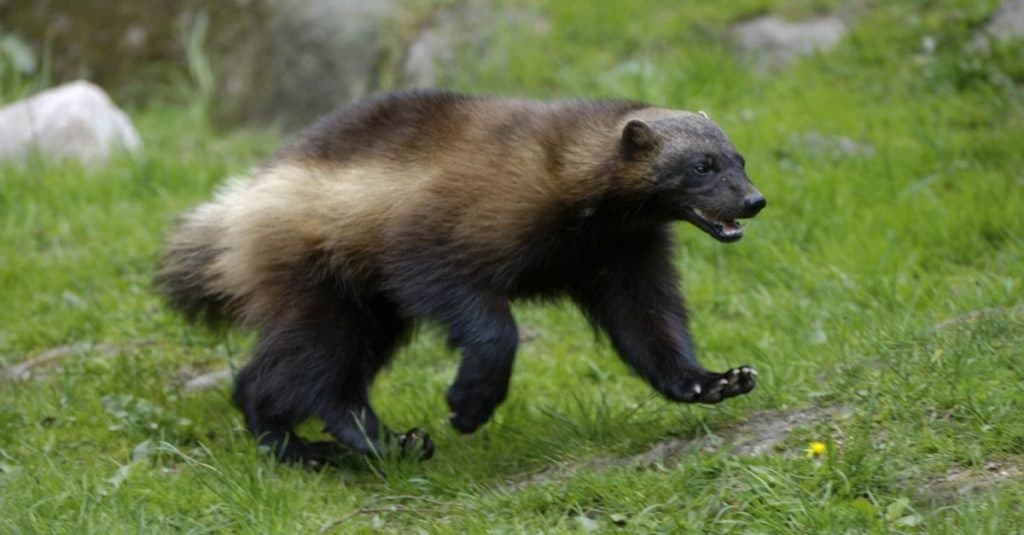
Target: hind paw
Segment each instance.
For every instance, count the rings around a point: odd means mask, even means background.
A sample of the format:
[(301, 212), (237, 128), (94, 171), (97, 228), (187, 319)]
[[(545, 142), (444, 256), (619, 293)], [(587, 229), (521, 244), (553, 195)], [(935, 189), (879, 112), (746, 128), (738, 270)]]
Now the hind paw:
[(418, 428), (412, 428), (404, 433), (394, 434), (392, 438), (393, 441), (388, 451), (396, 453), (400, 458), (408, 458), (418, 460), (428, 460), (434, 455), (434, 445), (432, 440), (429, 435)]
[(686, 402), (711, 404), (749, 392), (756, 386), (757, 376), (756, 370), (749, 366), (741, 366), (722, 373), (714, 373), (693, 382), (683, 388), (683, 395), (679, 397)]
[(299, 439), (294, 439), (282, 447), (276, 444), (265, 446), (272, 451), (276, 449), (275, 456), (279, 462), (290, 464), (298, 464), (314, 470), (318, 470), (335, 465), (338, 457), (346, 451), (338, 443), (329, 441), (313, 442), (306, 442)]

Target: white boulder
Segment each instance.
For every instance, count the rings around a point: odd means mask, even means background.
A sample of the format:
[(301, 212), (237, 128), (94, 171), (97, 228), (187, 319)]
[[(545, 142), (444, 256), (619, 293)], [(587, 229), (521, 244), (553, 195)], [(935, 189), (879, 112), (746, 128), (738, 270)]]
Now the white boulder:
[(0, 160), (22, 160), (33, 151), (52, 159), (75, 158), (89, 165), (103, 163), (113, 151), (120, 149), (134, 151), (141, 146), (139, 135), (126, 114), (114, 105), (105, 92), (94, 84), (84, 81), (76, 81), (43, 91), (32, 96), (0, 108)]

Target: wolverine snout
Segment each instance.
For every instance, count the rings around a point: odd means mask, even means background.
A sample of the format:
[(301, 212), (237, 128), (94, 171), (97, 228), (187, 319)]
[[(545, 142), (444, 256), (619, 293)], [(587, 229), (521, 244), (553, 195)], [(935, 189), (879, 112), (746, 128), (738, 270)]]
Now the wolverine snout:
[(743, 201), (745, 213), (744, 212), (744, 217), (753, 217), (766, 206), (766, 200), (762, 194), (757, 193), (746, 196)]

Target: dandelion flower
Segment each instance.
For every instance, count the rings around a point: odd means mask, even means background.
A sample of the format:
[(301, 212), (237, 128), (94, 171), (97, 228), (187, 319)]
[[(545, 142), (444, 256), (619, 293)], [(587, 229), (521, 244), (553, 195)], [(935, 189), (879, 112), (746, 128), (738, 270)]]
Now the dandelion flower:
[(809, 445), (805, 452), (808, 458), (824, 455), (827, 450), (827, 446), (824, 442), (818, 441), (812, 441)]

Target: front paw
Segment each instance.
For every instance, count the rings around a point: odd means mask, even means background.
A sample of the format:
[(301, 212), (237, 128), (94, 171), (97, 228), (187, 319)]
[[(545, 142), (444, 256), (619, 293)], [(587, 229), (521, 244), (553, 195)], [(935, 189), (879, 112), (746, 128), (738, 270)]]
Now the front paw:
[(756, 386), (757, 373), (754, 368), (744, 365), (727, 371), (723, 373), (710, 373), (699, 379), (685, 382), (677, 387), (674, 398), (684, 402), (712, 404), (749, 392)]

